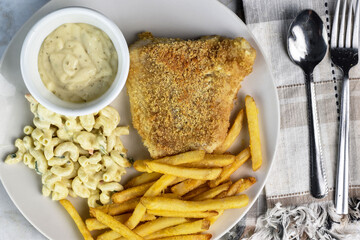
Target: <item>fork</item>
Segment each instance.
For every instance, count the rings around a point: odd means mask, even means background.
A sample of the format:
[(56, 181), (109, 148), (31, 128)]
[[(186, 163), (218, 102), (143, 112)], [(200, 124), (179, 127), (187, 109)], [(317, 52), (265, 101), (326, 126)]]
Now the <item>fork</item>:
[[(348, 9), (347, 8), (347, 1), (338, 0), (336, 6), (331, 35), (330, 53), (332, 62), (342, 70), (343, 77), (341, 97), (339, 130), (337, 164), (337, 170), (335, 194), (335, 203), (336, 213), (341, 214), (348, 214), (348, 174), (349, 152), (349, 107), (350, 103), (349, 92), (349, 70), (358, 63), (359, 26), (359, 0), (357, 1), (354, 15), (353, 10), (354, 0), (352, 0)], [(340, 26), (340, 30), (338, 25), (340, 14), (341, 1), (343, 2)], [(346, 16), (347, 14), (347, 23), (345, 23)]]

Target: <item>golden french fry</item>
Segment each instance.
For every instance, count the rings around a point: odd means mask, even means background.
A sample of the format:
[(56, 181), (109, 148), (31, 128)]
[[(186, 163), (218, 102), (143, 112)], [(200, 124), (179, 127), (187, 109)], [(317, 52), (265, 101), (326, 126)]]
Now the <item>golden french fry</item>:
[(169, 184), (169, 186), (173, 186), (173, 185), (177, 184), (186, 180), (186, 178), (181, 177), (177, 177), (174, 181)]
[(128, 239), (140, 240), (143, 239), (143, 238), (131, 230), (123, 224), (118, 221), (111, 216), (107, 214), (106, 214), (100, 210), (94, 208), (90, 208), (90, 211), (93, 216), (95, 216), (97, 220), (110, 227), (111, 229), (120, 234)]
[[(143, 217), (142, 216), (141, 222), (151, 221), (156, 219), (156, 216), (151, 214), (146, 213)], [(130, 212), (129, 215), (131, 214)]]
[(207, 218), (209, 220), (211, 225), (214, 223), (215, 223), (215, 222), (224, 212), (224, 210), (222, 209), (218, 210), (215, 210), (219, 213), (218, 214), (217, 216), (214, 216)]
[(134, 187), (147, 183), (155, 181), (159, 179), (162, 175), (161, 173), (149, 173), (145, 172), (138, 176), (133, 178), (127, 182), (124, 186), (125, 190), (126, 189)]
[(250, 177), (246, 178), (242, 178), (238, 180), (230, 186), (229, 190), (227, 191), (226, 196), (231, 196), (244, 191), (250, 187), (255, 183), (256, 183), (256, 179), (253, 177)]
[(140, 198), (134, 198), (136, 199), (131, 199), (122, 203), (119, 204), (117, 203), (110, 204), (98, 207), (97, 208), (97, 209), (102, 211), (105, 213), (113, 216), (114, 215), (118, 215), (124, 213), (129, 212), (135, 209), (135, 208), (140, 201)]
[(172, 211), (156, 210), (152, 210), (148, 209), (147, 212), (148, 213), (151, 215), (167, 217), (176, 217), (195, 218), (205, 218), (212, 217), (218, 215), (218, 212), (216, 211), (206, 211), (188, 212), (184, 212), (180, 210), (176, 211)]
[(178, 165), (199, 161), (203, 159), (205, 155), (205, 151), (201, 150), (197, 150), (199, 151), (193, 151), (177, 154), (179, 155), (169, 156), (154, 160), (139, 160), (135, 161), (134, 165), (133, 165), (136, 170), (142, 172), (146, 172), (150, 173), (153, 171), (147, 167), (146, 163), (150, 162), (154, 162), (159, 163), (170, 165)]
[[(100, 222), (95, 218), (90, 218), (86, 219), (85, 223), (89, 231), (106, 229), (109, 228), (109, 227), (105, 225)], [(122, 223), (125, 223), (132, 214), (133, 213), (127, 213), (125, 214), (113, 216), (116, 220)], [(145, 214), (141, 220), (142, 222), (145, 221), (151, 221), (156, 219), (155, 215), (149, 214)]]
[(146, 162), (147, 167), (153, 171), (176, 176), (194, 179), (207, 180), (212, 180), (217, 178), (220, 174), (222, 170), (221, 168), (212, 168), (208, 169), (196, 168), (189, 168), (158, 163), (154, 162)]
[(125, 224), (125, 225), (131, 229), (133, 229), (139, 224), (142, 217), (145, 214), (146, 210), (146, 209), (141, 202), (136, 206), (132, 215), (127, 221)]
[(187, 193), (201, 185), (205, 183), (207, 181), (205, 180), (192, 179), (188, 179), (172, 187), (171, 190), (174, 193), (180, 196), (181, 196)]
[[(172, 217), (170, 218), (166, 217), (162, 217), (153, 221), (147, 222), (143, 224), (136, 227), (133, 231), (135, 232), (139, 235), (143, 237), (163, 229), (180, 224), (185, 223), (190, 221), (185, 218)], [(120, 238), (116, 240), (124, 240), (124, 238)]]
[(230, 181), (224, 183), (223, 184), (209, 190), (198, 195), (193, 198), (189, 200), (193, 201), (198, 201), (202, 200), (211, 199), (215, 197), (221, 193), (228, 190), (232, 182)]
[(207, 184), (203, 184), (205, 185), (202, 185), (197, 188), (196, 188), (184, 195), (181, 197), (185, 200), (189, 200), (195, 197), (204, 192), (208, 191), (210, 188)]
[(112, 195), (112, 201), (115, 203), (121, 203), (126, 201), (132, 199), (142, 196), (155, 182), (156, 181), (148, 183), (147, 183), (131, 188), (118, 192)]
[(203, 220), (199, 220), (187, 223), (179, 224), (179, 225), (163, 229), (151, 234), (146, 236), (145, 239), (160, 239), (164, 237), (174, 236), (179, 235), (189, 234), (202, 232), (208, 230), (210, 226), (210, 222), (208, 220), (204, 219)]
[(150, 173), (152, 172), (151, 170), (147, 168), (146, 164), (145, 164), (147, 160), (136, 160), (133, 165), (133, 166), (137, 171), (142, 172), (146, 172)]
[(171, 165), (178, 165), (188, 163), (195, 162), (199, 161), (203, 159), (205, 155), (205, 151), (201, 150), (197, 150), (195, 151), (191, 151), (183, 153), (178, 154), (173, 156), (170, 156), (154, 160), (153, 159), (154, 162), (166, 164)]
[[(144, 194), (145, 197), (150, 197), (159, 195), (170, 183), (174, 181), (177, 177), (172, 175), (164, 175), (158, 179)], [(132, 215), (125, 224), (131, 229), (135, 228), (139, 223), (141, 219), (144, 215), (146, 213), (146, 209), (140, 202), (136, 207)]]
[(159, 239), (160, 240), (210, 240), (212, 236), (211, 234), (191, 234), (187, 235), (182, 235), (167, 237)]
[[(107, 231), (101, 234), (97, 237), (97, 240), (114, 240), (122, 237), (122, 235), (115, 231), (111, 230)], [(126, 239), (125, 237), (124, 239)]]
[(237, 115), (232, 126), (231, 127), (224, 141), (219, 147), (215, 149), (215, 153), (223, 153), (227, 151), (233, 143), (238, 135), (239, 135), (241, 130), (244, 117), (244, 111), (242, 108)]
[(174, 193), (165, 193), (158, 196), (169, 198), (178, 199), (179, 199), (182, 197)]
[(258, 170), (261, 167), (262, 163), (262, 154), (260, 137), (260, 133), (258, 119), (258, 109), (254, 100), (252, 97), (247, 95), (245, 98), (246, 115), (247, 117), (248, 126), (250, 141), (250, 146), (252, 161), (252, 167), (254, 171)]
[(240, 208), (246, 206), (249, 200), (248, 196), (243, 194), (243, 195), (227, 197), (222, 199), (212, 199), (201, 201), (187, 201), (176, 199), (171, 199), (160, 197), (143, 197), (140, 201), (147, 209), (156, 210), (175, 211), (180, 209), (185, 212), (204, 211), (222, 209)]
[[(233, 196), (237, 193), (235, 192), (230, 192), (229, 190), (224, 192), (223, 192), (217, 196), (216, 195), (216, 199), (221, 199), (226, 197)], [(218, 216), (214, 216), (207, 218), (211, 223), (212, 224), (223, 214), (224, 210), (222, 209), (215, 210), (218, 212)]]
[(236, 157), (236, 159), (232, 164), (225, 167), (223, 169), (219, 177), (216, 179), (209, 182), (209, 186), (212, 188), (217, 186), (221, 183), (225, 181), (230, 178), (230, 175), (234, 172), (243, 164), (249, 159), (250, 155), (250, 151), (249, 147), (239, 153)]
[(93, 238), (90, 232), (87, 228), (85, 224), (78, 213), (75, 208), (71, 203), (71, 202), (65, 199), (61, 199), (63, 200), (59, 200), (59, 202), (65, 209), (71, 217), (77, 226), (79, 230), (83, 236), (85, 240), (92, 240)]
[(177, 179), (177, 177), (172, 175), (164, 175), (158, 179), (144, 194), (144, 196), (154, 196), (158, 195), (170, 184), (176, 179)]
[[(97, 220), (96, 218), (89, 218), (85, 220), (85, 223), (89, 231), (98, 230), (99, 230), (110, 228), (106, 225), (105, 225)], [(122, 215), (114, 216), (115, 219), (120, 222), (123, 223), (127, 220), (129, 216), (125, 216), (129, 214), (126, 214)]]
[(218, 195), (214, 198), (216, 199), (220, 199), (229, 196), (227, 195), (228, 191), (223, 191), (225, 192), (222, 192)]
[(153, 233), (163, 229), (165, 229), (169, 227), (184, 223), (189, 222), (189, 220), (185, 218), (181, 217), (162, 217), (152, 221), (148, 222), (141, 225), (137, 227), (134, 231), (138, 233), (141, 236), (146, 236)]
[(181, 166), (188, 167), (202, 168), (206, 168), (223, 167), (229, 165), (235, 161), (235, 156), (230, 154), (206, 154), (203, 160), (198, 161), (181, 165)]
[(244, 181), (239, 187), (236, 193), (237, 194), (238, 194), (246, 190), (251, 187), (255, 182), (256, 184), (256, 178), (252, 177), (247, 177), (249, 178), (245, 178)]

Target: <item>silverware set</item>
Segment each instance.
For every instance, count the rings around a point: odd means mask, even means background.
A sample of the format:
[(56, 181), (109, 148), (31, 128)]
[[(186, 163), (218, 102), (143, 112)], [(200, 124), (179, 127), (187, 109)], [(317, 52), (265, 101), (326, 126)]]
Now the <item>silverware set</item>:
[[(335, 207), (338, 214), (348, 214), (348, 187), (349, 183), (348, 178), (349, 152), (349, 116), (350, 112), (349, 74), (349, 70), (358, 63), (359, 27), (360, 16), (359, 5), (359, 0), (337, 0), (336, 7), (333, 19), (330, 43), (330, 53), (332, 62), (342, 71), (343, 77), (341, 92), (340, 111), (337, 157), (337, 166), (335, 192)], [(314, 68), (324, 57), (327, 49), (322, 47), (322, 43), (326, 38), (323, 33), (324, 28), (321, 20), (317, 14), (311, 10), (303, 10), (295, 19), (289, 28), (288, 37), (288, 53), (293, 62), (300, 66), (304, 71), (306, 79), (306, 85), (308, 100), (308, 108), (310, 151), (310, 184), (311, 194), (316, 198), (324, 198), (327, 194), (327, 184), (322, 162), (321, 147), (315, 101), (313, 95), (314, 94), (312, 72)]]

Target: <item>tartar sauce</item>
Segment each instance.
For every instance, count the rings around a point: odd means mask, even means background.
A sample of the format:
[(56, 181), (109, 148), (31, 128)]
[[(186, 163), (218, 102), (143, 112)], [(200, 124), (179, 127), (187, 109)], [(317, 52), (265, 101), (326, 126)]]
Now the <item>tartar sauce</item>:
[(60, 26), (47, 36), (41, 46), (38, 58), (38, 69), (41, 78), (47, 89), (51, 91), (62, 100), (77, 103), (90, 101), (99, 97), (107, 91), (111, 85), (117, 73), (118, 60), (118, 56), (114, 46), (108, 35), (98, 28), (88, 24), (80, 23), (68, 23)]

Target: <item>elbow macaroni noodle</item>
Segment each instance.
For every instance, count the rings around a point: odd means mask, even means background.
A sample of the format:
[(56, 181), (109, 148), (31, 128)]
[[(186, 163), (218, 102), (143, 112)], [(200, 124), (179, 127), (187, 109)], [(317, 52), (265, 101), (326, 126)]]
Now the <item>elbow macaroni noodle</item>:
[(41, 105), (31, 95), (25, 95), (30, 104), (30, 109), (34, 116), (33, 122), (35, 126), (25, 126), (23, 130), (26, 136), (22, 139), (16, 139), (15, 144), (18, 152), (8, 155), (5, 161), (8, 164), (14, 164), (21, 161), (42, 176), (42, 194), (56, 200), (64, 199), (68, 196), (88, 198), (88, 206), (93, 207), (108, 203), (113, 192), (123, 190), (123, 186), (118, 183), (121, 179), (121, 175), (125, 174), (125, 168), (132, 166), (126, 158), (126, 151), (119, 137), (123, 135), (129, 135), (129, 127), (118, 127), (120, 117), (117, 111), (109, 106), (93, 114), (77, 117), (66, 117), (50, 111)]

